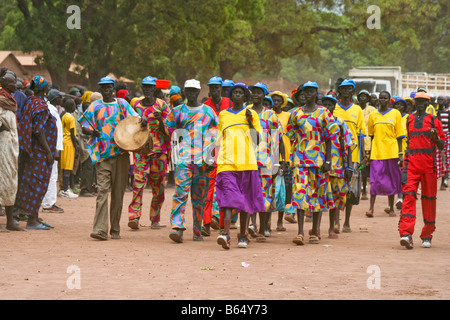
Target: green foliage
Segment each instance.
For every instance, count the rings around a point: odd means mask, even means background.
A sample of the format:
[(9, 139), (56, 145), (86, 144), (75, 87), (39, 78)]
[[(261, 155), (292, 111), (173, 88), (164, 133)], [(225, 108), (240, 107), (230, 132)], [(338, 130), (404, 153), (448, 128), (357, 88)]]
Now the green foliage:
[[(82, 74), (89, 76), (92, 85), (102, 76), (111, 72), (138, 81), (147, 75), (170, 79), (181, 85), (186, 79), (195, 77), (204, 82), (214, 74), (229, 78), (237, 74), (281, 77), (296, 83), (314, 79), (326, 87), (337, 78), (346, 76), (350, 68), (360, 65), (400, 65), (405, 71), (449, 72), (450, 60), (448, 0), (358, 0), (155, 0), (149, 1), (127, 0), (81, 0), (77, 2), (81, 9), (82, 30), (70, 30), (65, 26), (69, 15), (65, 12), (73, 0), (2, 0), (0, 7), (0, 48), (43, 52), (42, 63), (54, 74), (63, 75), (73, 61), (80, 65)], [(365, 25), (370, 15), (367, 11), (369, 5), (378, 5), (381, 13), (381, 29), (370, 29)]]

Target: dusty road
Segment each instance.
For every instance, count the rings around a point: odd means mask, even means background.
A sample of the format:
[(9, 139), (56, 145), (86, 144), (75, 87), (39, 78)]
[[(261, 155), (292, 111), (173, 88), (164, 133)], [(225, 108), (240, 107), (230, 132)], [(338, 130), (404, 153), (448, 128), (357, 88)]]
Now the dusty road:
[[(83, 299), (126, 299), (176, 300), (231, 299), (244, 300), (355, 299), (450, 299), (450, 210), (450, 191), (439, 191), (437, 226), (431, 249), (421, 249), (419, 235), (423, 224), (420, 212), (414, 237), (416, 247), (412, 251), (399, 246), (399, 236), (397, 230), (399, 215), (393, 219), (382, 211), (387, 204), (387, 197), (377, 198), (375, 217), (371, 219), (364, 217), (369, 205), (367, 200), (355, 208), (351, 221), (352, 233), (339, 235), (339, 239), (327, 239), (328, 217), (324, 215), (321, 228), (322, 238), (320, 244), (297, 246), (291, 241), (296, 234), (296, 225), (285, 222), (286, 232), (274, 232), (266, 243), (251, 242), (246, 250), (237, 248), (236, 230), (232, 230), (232, 250), (226, 251), (216, 244), (217, 231), (200, 243), (192, 241), (192, 218), (189, 201), (187, 215), (189, 229), (185, 233), (184, 244), (176, 244), (169, 239), (169, 227), (158, 230), (150, 230), (148, 219), (151, 192), (147, 188), (144, 200), (144, 213), (141, 223), (148, 226), (134, 232), (127, 227), (127, 207), (132, 193), (126, 192), (122, 220), (122, 239), (100, 242), (90, 238), (95, 207), (95, 198), (80, 198), (73, 200), (58, 198), (58, 205), (66, 209), (64, 214), (40, 214), (55, 229), (48, 231), (31, 231), (0, 234), (0, 299), (58, 299), (62, 300)], [(168, 188), (161, 221), (168, 226), (173, 189)], [(359, 232), (362, 225), (367, 226), (368, 232)], [(7, 218), (3, 216), (0, 222), (4, 227)], [(275, 215), (271, 225), (276, 225)], [(242, 267), (243, 261), (250, 266)]]

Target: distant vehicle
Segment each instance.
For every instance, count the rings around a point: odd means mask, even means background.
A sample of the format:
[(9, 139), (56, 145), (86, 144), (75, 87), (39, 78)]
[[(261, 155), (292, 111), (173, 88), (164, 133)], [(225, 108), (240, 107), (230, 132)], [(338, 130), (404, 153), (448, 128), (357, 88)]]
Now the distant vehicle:
[(444, 74), (428, 74), (424, 72), (412, 72), (402, 73), (400, 66), (384, 66), (378, 67), (364, 66), (352, 68), (349, 72), (349, 77), (355, 81), (356, 85), (356, 93), (362, 89), (366, 89), (371, 93), (379, 94), (383, 90), (389, 91), (392, 95), (409, 96), (411, 92), (415, 92), (418, 87), (425, 87), (430, 95), (435, 97), (441, 95), (450, 96), (450, 73)]

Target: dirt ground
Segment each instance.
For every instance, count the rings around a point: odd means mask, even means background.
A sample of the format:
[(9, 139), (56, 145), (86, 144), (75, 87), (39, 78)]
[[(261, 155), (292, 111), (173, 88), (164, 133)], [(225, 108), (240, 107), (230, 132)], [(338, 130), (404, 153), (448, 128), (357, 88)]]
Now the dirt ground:
[[(387, 197), (378, 197), (375, 216), (371, 219), (364, 217), (370, 203), (364, 201), (354, 209), (351, 221), (352, 233), (340, 234), (338, 239), (327, 239), (328, 215), (324, 215), (321, 227), (322, 241), (318, 244), (295, 245), (291, 242), (297, 231), (296, 225), (285, 222), (286, 232), (273, 232), (266, 243), (251, 242), (246, 250), (237, 247), (236, 230), (232, 230), (232, 249), (227, 251), (216, 244), (217, 230), (203, 242), (192, 242), (192, 212), (188, 201), (187, 219), (189, 228), (184, 234), (184, 243), (176, 244), (169, 239), (169, 219), (173, 190), (168, 188), (161, 221), (168, 226), (160, 230), (149, 229), (148, 216), (151, 194), (147, 188), (145, 195), (144, 214), (140, 224), (148, 225), (135, 232), (127, 227), (127, 209), (132, 193), (126, 192), (121, 223), (121, 240), (98, 241), (90, 238), (95, 208), (95, 198), (80, 198), (72, 200), (58, 198), (58, 205), (66, 209), (64, 214), (40, 214), (44, 219), (56, 228), (49, 231), (12, 232), (0, 235), (0, 300), (28, 299), (61, 300), (89, 299), (128, 300), (132, 299), (165, 300), (304, 300), (365, 299), (374, 300), (414, 299), (450, 299), (450, 254), (449, 215), (450, 191), (439, 191), (438, 200), (437, 229), (434, 236), (431, 249), (422, 249), (419, 237), (423, 224), (419, 201), (418, 206), (419, 218), (416, 225), (415, 248), (409, 251), (400, 246), (397, 229), (399, 216), (393, 218), (382, 212), (387, 203)], [(367, 226), (369, 232), (360, 232), (360, 226)], [(0, 223), (4, 227), (7, 218), (1, 216)], [(277, 225), (274, 214), (271, 225)], [(243, 267), (243, 262), (250, 266)]]

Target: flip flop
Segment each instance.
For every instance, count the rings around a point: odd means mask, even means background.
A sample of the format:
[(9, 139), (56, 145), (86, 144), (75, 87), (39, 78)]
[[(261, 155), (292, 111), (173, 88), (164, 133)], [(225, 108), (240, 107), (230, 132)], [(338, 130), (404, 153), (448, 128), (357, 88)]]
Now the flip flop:
[(318, 244), (320, 239), (319, 237), (315, 235), (311, 235), (309, 238), (309, 243), (312, 244)]
[(299, 234), (293, 239), (293, 243), (297, 244), (298, 245), (304, 245), (304, 239), (303, 235)]
[(373, 212), (369, 211), (367, 211), (366, 214), (367, 217), (372, 218), (373, 218), (374, 215)]
[(329, 233), (329, 234), (328, 238), (331, 239), (338, 239), (338, 235), (335, 233)]
[(51, 229), (55, 228), (53, 227), (55, 226), (51, 226), (51, 225), (47, 223), (42, 221), (41, 224), (42, 224), (47, 227)]
[(26, 229), (35, 230), (50, 230), (50, 228), (41, 223), (42, 224), (40, 224), (36, 226), (27, 226)]
[(277, 226), (276, 229), (276, 231), (280, 231), (281, 232), (286, 231), (286, 228), (283, 226)]
[(345, 233), (352, 233), (352, 229), (349, 227), (344, 226), (342, 229), (342, 232)]

